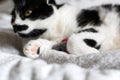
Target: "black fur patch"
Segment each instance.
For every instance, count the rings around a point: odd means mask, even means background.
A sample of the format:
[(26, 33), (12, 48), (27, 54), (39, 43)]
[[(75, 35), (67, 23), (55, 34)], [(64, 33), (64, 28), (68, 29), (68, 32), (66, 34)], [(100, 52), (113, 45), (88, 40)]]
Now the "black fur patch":
[(13, 25), (14, 29), (13, 27), (14, 31), (15, 32), (26, 30), (28, 29), (28, 26), (26, 25)]
[(59, 50), (57, 51), (62, 51), (66, 52), (67, 50), (67, 43), (65, 42), (63, 43), (59, 43), (61, 44), (54, 45), (52, 49)]
[(92, 39), (84, 39), (84, 41), (88, 46), (98, 49), (100, 49), (101, 46), (96, 44), (98, 43), (94, 40)]
[(97, 43), (95, 40), (91, 39), (84, 39), (84, 41), (87, 45), (91, 47), (95, 47)]
[(112, 4), (105, 4), (107, 5), (102, 5), (102, 7), (108, 10), (112, 10), (113, 7)]
[[(25, 20), (27, 18), (33, 20), (41, 19), (45, 19), (49, 17), (53, 14), (53, 10), (52, 6), (48, 5), (46, 1), (47, 0), (14, 0), (15, 6), (16, 11), (18, 12), (22, 20)], [(31, 10), (32, 11), (31, 15), (27, 16), (25, 16), (25, 13), (27, 10)]]
[(85, 29), (78, 32), (78, 33), (85, 32), (90, 32), (97, 33), (98, 31), (92, 28), (88, 28), (90, 29)]
[(99, 46), (94, 47), (99, 50), (101, 46), (102, 45), (97, 45)]
[(31, 38), (29, 37), (33, 38), (31, 37), (36, 37), (41, 35), (47, 31), (47, 29), (35, 29), (33, 30), (29, 33), (28, 34), (18, 33), (21, 37), (26, 38)]
[(78, 26), (83, 27), (89, 24), (92, 25), (97, 26), (101, 25), (102, 21), (100, 19), (98, 12), (95, 10), (82, 10), (82, 13), (81, 11), (77, 18)]
[(116, 5), (113, 7), (115, 7), (117, 12), (120, 14), (120, 5)]

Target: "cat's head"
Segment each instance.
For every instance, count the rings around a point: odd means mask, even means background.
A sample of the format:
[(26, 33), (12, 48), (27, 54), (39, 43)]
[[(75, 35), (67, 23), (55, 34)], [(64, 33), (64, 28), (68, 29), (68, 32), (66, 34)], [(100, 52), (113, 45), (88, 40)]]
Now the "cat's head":
[(14, 32), (18, 33), (20, 36), (25, 37), (32, 37), (40, 35), (47, 31), (47, 27), (46, 29), (43, 25), (39, 24), (37, 24), (46, 20), (51, 17), (54, 13), (54, 11), (53, 4), (57, 9), (59, 6), (58, 4), (57, 6), (54, 0), (13, 0), (14, 4), (14, 8), (12, 12), (12, 18), (11, 22), (14, 30)]

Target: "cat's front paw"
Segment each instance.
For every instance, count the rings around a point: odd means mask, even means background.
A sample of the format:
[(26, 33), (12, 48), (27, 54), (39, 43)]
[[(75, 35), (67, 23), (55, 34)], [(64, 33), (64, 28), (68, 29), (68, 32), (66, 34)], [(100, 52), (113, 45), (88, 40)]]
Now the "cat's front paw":
[(52, 48), (50, 47), (52, 47), (54, 43), (50, 41), (42, 39), (38, 39), (40, 40), (32, 40), (30, 41), (24, 46), (23, 51), (26, 56), (31, 58), (35, 58), (39, 57), (40, 54), (44, 54), (44, 52), (50, 49)]
[(24, 46), (23, 51), (26, 56), (31, 58), (35, 58), (39, 57), (40, 46), (37, 41), (33, 40), (29, 42)]

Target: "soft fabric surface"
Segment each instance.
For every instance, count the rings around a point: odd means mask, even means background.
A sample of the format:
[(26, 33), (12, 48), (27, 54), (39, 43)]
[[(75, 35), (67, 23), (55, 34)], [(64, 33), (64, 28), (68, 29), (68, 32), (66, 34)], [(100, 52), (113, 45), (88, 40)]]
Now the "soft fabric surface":
[[(35, 60), (33, 60), (26, 58), (15, 55), (11, 55), (7, 53), (3, 52), (0, 51), (0, 80), (120, 80), (120, 71), (118, 70), (111, 70), (113, 69), (107, 70), (103, 70), (87, 69), (81, 68), (74, 64), (66, 64), (62, 65), (54, 64), (47, 64), (46, 62), (39, 59)], [(94, 61), (91, 65), (95, 65)], [(84, 61), (86, 59), (82, 57)], [(108, 58), (108, 61), (104, 61), (107, 62), (110, 60)], [(108, 65), (106, 64), (107, 65), (102, 65), (104, 66)], [(11, 53), (13, 53), (12, 51)]]
[[(10, 15), (1, 13), (0, 16), (0, 80), (120, 80), (120, 50), (103, 53), (97, 54), (93, 54), (81, 56), (76, 56), (64, 54), (63, 52), (59, 52), (59, 53), (53, 50), (48, 53), (44, 54), (41, 54), (39, 58), (34, 60), (26, 57), (25, 58), (22, 52), (22, 40), (17, 35), (12, 32), (10, 23), (10, 19), (11, 19)], [(102, 2), (103, 1), (105, 3), (115, 2), (119, 3), (120, 2), (119, 0), (93, 0), (94, 3), (98, 3), (101, 4)], [(86, 2), (86, 4), (90, 3), (92, 0), (87, 0), (87, 2), (84, 0), (75, 0), (78, 1), (82, 1)], [(66, 1), (68, 0), (63, 0), (63, 2)], [(83, 3), (81, 2), (80, 4), (82, 5)], [(98, 4), (93, 4), (96, 5)], [(73, 0), (69, 0), (71, 1)]]

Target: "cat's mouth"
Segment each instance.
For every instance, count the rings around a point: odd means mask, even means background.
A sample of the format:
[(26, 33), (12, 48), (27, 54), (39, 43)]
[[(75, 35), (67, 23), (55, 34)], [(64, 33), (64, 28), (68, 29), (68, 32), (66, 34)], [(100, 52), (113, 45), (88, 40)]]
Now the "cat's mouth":
[(29, 29), (28, 28), (28, 26), (26, 25), (20, 25), (14, 24), (13, 27), (13, 29), (15, 33)]
[(20, 37), (27, 38), (37, 37), (41, 35), (47, 31), (47, 29), (34, 29), (28, 32), (29, 33), (23, 33), (26, 32), (29, 27), (30, 26), (24, 25), (22, 25), (14, 24), (13, 27), (14, 32), (18, 34)]

